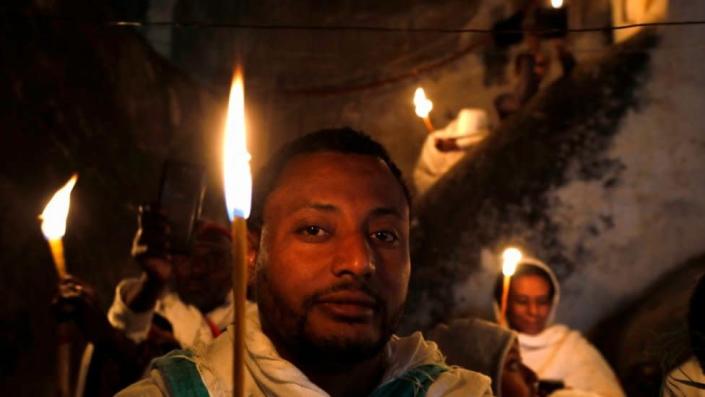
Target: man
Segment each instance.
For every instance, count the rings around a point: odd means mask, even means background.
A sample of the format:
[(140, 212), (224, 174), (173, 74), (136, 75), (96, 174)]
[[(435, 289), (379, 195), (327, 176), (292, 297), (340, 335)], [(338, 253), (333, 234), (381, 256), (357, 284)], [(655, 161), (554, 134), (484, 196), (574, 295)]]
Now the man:
[(194, 241), (189, 252), (172, 252), (168, 246), (168, 221), (157, 211), (146, 207), (141, 210), (140, 227), (135, 239), (133, 254), (143, 270), (141, 278), (123, 280), (117, 287), (113, 304), (108, 313), (109, 320), (114, 327), (123, 331), (128, 338), (138, 343), (157, 335), (172, 337), (177, 347), (188, 348), (197, 344), (214, 340), (234, 319), (232, 302), (231, 281), (232, 268), (230, 235), (226, 229), (212, 222), (200, 221), (196, 226)]
[(93, 344), (90, 365), (83, 368), (86, 374), (85, 396), (110, 396), (141, 377), (151, 360), (177, 348), (187, 348), (213, 340), (233, 321), (230, 238), (227, 230), (213, 223), (201, 221), (196, 225), (193, 241), (187, 252), (176, 252), (169, 247), (169, 229), (167, 220), (157, 211), (144, 206), (140, 212), (140, 227), (136, 235), (133, 255), (144, 271), (140, 278), (123, 280), (119, 285), (107, 317), (98, 304), (92, 288), (73, 277), (62, 279), (59, 285), (59, 292), (54, 307), (58, 321), (74, 321), (84, 337)]
[[(409, 195), (398, 170), (382, 147), (365, 135), (349, 129), (319, 131), (296, 140), (275, 154), (255, 182), (252, 214), (249, 220), (251, 253), (250, 262), (254, 272), (257, 305), (249, 305), (246, 324), (245, 387), (247, 396), (482, 396), (491, 395), (489, 378), (471, 371), (446, 366), (436, 344), (425, 342), (419, 333), (402, 338), (393, 335), (406, 298), (410, 270), (409, 247)], [(174, 353), (157, 361), (149, 377), (118, 394), (122, 397), (200, 395), (224, 396), (232, 394), (232, 335), (230, 330), (210, 345), (191, 352)]]
[[(611, 397), (624, 397), (624, 393), (613, 371), (597, 349), (578, 332), (562, 324), (552, 324), (560, 298), (560, 286), (554, 273), (547, 265), (536, 259), (525, 257), (519, 265), (511, 280), (507, 310), (507, 320), (510, 327), (518, 332), (521, 355), (526, 365), (535, 371), (544, 384), (551, 384), (562, 389), (554, 395), (566, 397), (576, 396)], [(496, 309), (502, 295), (502, 274), (497, 277), (495, 292)]]

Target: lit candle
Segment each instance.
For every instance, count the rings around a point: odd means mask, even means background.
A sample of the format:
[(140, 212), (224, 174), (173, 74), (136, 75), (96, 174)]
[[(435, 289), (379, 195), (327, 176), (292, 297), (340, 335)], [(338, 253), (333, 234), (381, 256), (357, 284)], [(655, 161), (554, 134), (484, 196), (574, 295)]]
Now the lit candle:
[[(66, 228), (66, 221), (70, 205), (70, 196), (73, 188), (77, 180), (77, 176), (75, 173), (65, 185), (56, 192), (48, 203), (39, 217), (41, 221), (41, 230), (49, 245), (56, 271), (60, 279), (67, 275), (62, 241)], [(57, 350), (57, 384), (60, 397), (68, 397), (70, 394), (70, 355), (69, 332), (66, 324), (60, 324), (58, 329), (59, 339)]]
[(508, 323), (506, 318), (506, 314), (511, 278), (515, 272), (518, 265), (522, 259), (523, 255), (519, 249), (513, 247), (509, 247), (503, 251), (502, 256), (503, 289), (502, 291), (500, 325), (508, 328)]
[(429, 116), (430, 111), (433, 109), (433, 105), (432, 101), (427, 98), (424, 90), (422, 87), (418, 87), (415, 92), (413, 100), (415, 107), (415, 111), (418, 117), (419, 117), (423, 120), (427, 130), (430, 134), (434, 129)]
[(230, 92), (224, 137), (223, 154), (223, 169), (226, 205), (231, 225), (233, 256), (234, 331), (233, 344), (233, 395), (237, 397), (244, 397), (244, 348), (245, 326), (245, 308), (247, 281), (247, 267), (246, 263), (247, 237), (246, 219), (250, 214), (252, 185), (250, 166), (250, 155), (247, 151), (243, 77), (241, 69), (237, 67), (234, 75)]
[(551, 0), (551, 6), (556, 9), (561, 8), (563, 5), (563, 0)]
[(66, 276), (66, 270), (62, 239), (65, 233), (66, 227), (66, 221), (70, 205), (70, 195), (78, 177), (75, 173), (65, 185), (56, 192), (40, 214), (38, 219), (42, 220), (41, 227), (43, 234), (49, 244), (54, 264), (58, 275), (61, 279)]

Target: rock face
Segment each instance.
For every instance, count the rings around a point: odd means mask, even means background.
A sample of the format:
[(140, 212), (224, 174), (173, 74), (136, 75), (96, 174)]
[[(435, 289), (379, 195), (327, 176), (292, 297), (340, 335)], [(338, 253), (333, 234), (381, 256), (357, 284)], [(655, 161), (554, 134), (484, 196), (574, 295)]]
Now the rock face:
[[(601, 319), (636, 300), (664, 274), (705, 251), (705, 226), (701, 220), (705, 211), (702, 171), (705, 166), (705, 141), (699, 127), (703, 122), (705, 80), (699, 66), (705, 54), (686, 45), (703, 27), (660, 29), (656, 42), (646, 37), (618, 48), (595, 63), (581, 63), (571, 78), (555, 82), (460, 164), (419, 203), (415, 232), (413, 306), (415, 313), (408, 319), (407, 328), (426, 326), (455, 315), (472, 313), (490, 317), (490, 281), (499, 270), (491, 255), (510, 243), (522, 245), (532, 254), (550, 262), (562, 280), (563, 298), (557, 320), (586, 331)], [(672, 3), (669, 19), (680, 20), (705, 15), (703, 4)]]
[(92, 1), (42, 2), (5, 2), (0, 8), (0, 93), (2, 134), (0, 148), (3, 164), (0, 174), (0, 213), (3, 217), (0, 232), (0, 299), (0, 351), (3, 357), (0, 367), (0, 388), (13, 391), (13, 395), (52, 395), (54, 324), (49, 312), (49, 303), (55, 291), (56, 279), (46, 243), (40, 233), (37, 217), (53, 192), (74, 172), (80, 173), (74, 192), (65, 241), (68, 270), (96, 287), (105, 308), (111, 301), (115, 283), (124, 275), (137, 273), (136, 265), (130, 263), (128, 255), (136, 218), (135, 211), (139, 203), (156, 198), (161, 164), (167, 155), (195, 161), (206, 159), (221, 108), (212, 97), (154, 53), (135, 31), (105, 27), (97, 21), (110, 18), (109, 10)]
[[(627, 112), (636, 108), (639, 88), (646, 80), (649, 60), (648, 49), (655, 44), (655, 37), (643, 36), (637, 41), (615, 49), (603, 59), (589, 64), (583, 64), (569, 75), (554, 83), (467, 155), (464, 160), (437, 182), (418, 204), (413, 233), (413, 255), (414, 269), (411, 305), (417, 309), (410, 329), (424, 326), (462, 311), (478, 310), (477, 301), (487, 304), (493, 282), (485, 282), (481, 291), (489, 294), (477, 300), (473, 290), (466, 292), (461, 284), (482, 270), (481, 252), (484, 248), (498, 253), (506, 245), (512, 244), (528, 248), (530, 253), (550, 263), (560, 277), (565, 279), (575, 273), (578, 267), (585, 266), (590, 254), (580, 243), (568, 244), (564, 239), (565, 231), (558, 212), (564, 209), (565, 203), (556, 192), (573, 183), (598, 185), (602, 190), (609, 191), (619, 185), (624, 165), (618, 158), (609, 156), (607, 152)], [(597, 224), (584, 225), (595, 235), (612, 226), (611, 214), (606, 213), (589, 221)]]

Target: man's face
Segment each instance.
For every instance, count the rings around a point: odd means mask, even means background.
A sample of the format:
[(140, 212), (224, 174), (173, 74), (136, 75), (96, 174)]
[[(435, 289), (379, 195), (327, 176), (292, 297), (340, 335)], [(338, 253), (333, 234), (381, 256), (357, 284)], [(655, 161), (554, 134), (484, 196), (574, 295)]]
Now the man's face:
[(229, 239), (218, 242), (207, 242), (197, 241), (190, 256), (176, 255), (172, 259), (177, 292), (182, 300), (199, 308), (202, 312), (206, 313), (225, 302), (226, 297), (232, 286), (231, 274), (232, 270)]
[(538, 334), (544, 330), (551, 308), (550, 285), (543, 277), (536, 275), (523, 275), (512, 279), (507, 311), (509, 324), (514, 329), (520, 332), (532, 335)]
[(410, 268), (408, 239), (409, 208), (401, 187), (385, 164), (372, 156), (322, 152), (293, 158), (287, 165), (265, 204), (263, 222), (257, 255), (257, 299), (264, 332), (281, 348), (300, 359), (312, 362), (352, 363), (371, 357), (380, 351), (395, 329), (406, 297)]

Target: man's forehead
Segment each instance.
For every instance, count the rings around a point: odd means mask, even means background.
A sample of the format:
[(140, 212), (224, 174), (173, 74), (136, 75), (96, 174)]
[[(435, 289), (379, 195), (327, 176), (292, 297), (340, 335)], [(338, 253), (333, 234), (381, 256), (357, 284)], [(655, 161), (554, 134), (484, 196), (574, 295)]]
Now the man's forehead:
[(309, 207), (322, 210), (332, 210), (336, 207), (335, 201), (341, 197), (352, 200), (373, 199), (379, 201), (380, 208), (404, 208), (408, 206), (401, 186), (385, 163), (374, 156), (333, 152), (319, 152), (294, 157), (283, 169), (275, 185), (270, 198), (286, 198), (289, 205), (299, 207)]

